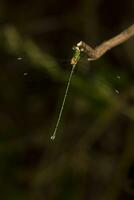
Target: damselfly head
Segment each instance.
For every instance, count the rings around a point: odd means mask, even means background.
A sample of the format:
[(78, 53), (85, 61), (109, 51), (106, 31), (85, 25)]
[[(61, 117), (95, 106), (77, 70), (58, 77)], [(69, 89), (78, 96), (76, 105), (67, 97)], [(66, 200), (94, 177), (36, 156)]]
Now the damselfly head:
[(72, 49), (74, 52), (76, 50), (76, 46), (73, 46)]
[(73, 46), (72, 49), (74, 51), (80, 51), (80, 48), (77, 46)]

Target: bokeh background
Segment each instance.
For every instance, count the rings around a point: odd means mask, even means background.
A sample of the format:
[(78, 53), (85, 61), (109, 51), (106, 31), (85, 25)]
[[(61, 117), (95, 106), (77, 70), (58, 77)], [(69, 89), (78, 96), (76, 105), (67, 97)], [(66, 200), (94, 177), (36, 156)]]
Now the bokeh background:
[(86, 199), (95, 200), (129, 200), (134, 199), (134, 37), (123, 44), (113, 49), (96, 61), (89, 63), (86, 55), (82, 55), (73, 77), (56, 139), (52, 142), (50, 139), (54, 129), (65, 90), (69, 74), (71, 69), (70, 60), (73, 54), (72, 49), (73, 45), (82, 40), (94, 47), (104, 41), (114, 36), (134, 23), (134, 0), (114, 0), (110, 1), (104, 0), (29, 0), (1, 0), (0, 3), (0, 200), (82, 200)]

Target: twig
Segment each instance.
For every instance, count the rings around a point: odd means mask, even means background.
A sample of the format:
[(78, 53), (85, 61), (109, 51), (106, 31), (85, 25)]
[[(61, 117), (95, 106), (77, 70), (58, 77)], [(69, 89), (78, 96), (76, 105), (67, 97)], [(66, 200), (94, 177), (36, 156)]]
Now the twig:
[(81, 41), (76, 45), (87, 54), (89, 58), (89, 60), (96, 60), (98, 59), (109, 50), (118, 45), (124, 42), (130, 38), (130, 37), (134, 36), (134, 24), (132, 25), (128, 28), (116, 36), (104, 42), (98, 46), (94, 48), (91, 47), (85, 43), (86, 42)]

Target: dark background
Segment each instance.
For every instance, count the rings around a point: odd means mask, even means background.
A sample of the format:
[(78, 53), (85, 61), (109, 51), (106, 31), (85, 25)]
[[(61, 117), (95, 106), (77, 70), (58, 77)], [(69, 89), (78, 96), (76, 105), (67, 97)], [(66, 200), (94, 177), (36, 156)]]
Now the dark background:
[(41, 0), (1, 0), (0, 3), (0, 200), (72, 200), (82, 200), (86, 199), (95, 200), (113, 200), (117, 199), (126, 200), (134, 199), (134, 37), (123, 44), (113, 49), (96, 61), (89, 63), (86, 55), (82, 55), (81, 59), (75, 71), (57, 135), (56, 139), (52, 142), (50, 139), (54, 129), (63, 97), (69, 73), (71, 69), (70, 60), (73, 54), (72, 49), (73, 45), (82, 40), (94, 47), (104, 41), (114, 36), (134, 23), (134, 1), (132, 0), (54, 0), (45, 1)]

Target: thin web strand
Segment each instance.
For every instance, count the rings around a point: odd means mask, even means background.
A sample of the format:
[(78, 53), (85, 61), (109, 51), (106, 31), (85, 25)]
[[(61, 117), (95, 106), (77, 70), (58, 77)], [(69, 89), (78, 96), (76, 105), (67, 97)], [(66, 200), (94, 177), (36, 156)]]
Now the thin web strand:
[(75, 66), (77, 65), (73, 65), (72, 68), (71, 72), (70, 73), (69, 79), (67, 85), (65, 93), (62, 104), (59, 114), (55, 128), (52, 137), (51, 135), (51, 140), (54, 140), (56, 136), (57, 131), (61, 118), (63, 111), (63, 110), (66, 100), (68, 94), (68, 90), (71, 82), (72, 76), (74, 72)]

